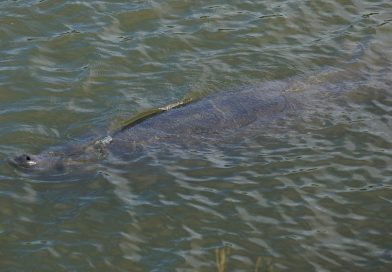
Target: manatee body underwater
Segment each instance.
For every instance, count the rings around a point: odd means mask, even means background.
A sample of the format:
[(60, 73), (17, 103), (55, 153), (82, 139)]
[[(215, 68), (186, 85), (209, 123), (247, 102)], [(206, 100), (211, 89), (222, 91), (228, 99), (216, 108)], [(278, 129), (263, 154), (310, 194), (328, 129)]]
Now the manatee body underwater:
[(38, 170), (50, 170), (63, 171), (69, 168), (103, 160), (108, 157), (121, 158), (129, 157), (152, 146), (158, 146), (162, 143), (180, 144), (191, 141), (198, 141), (219, 140), (223, 133), (234, 133), (258, 121), (267, 122), (294, 112), (300, 111), (307, 102), (303, 101), (315, 101), (312, 96), (320, 97), (320, 93), (337, 93), (339, 88), (345, 88), (341, 85), (329, 87), (328, 84), (310, 84), (307, 90), (296, 91), (299, 85), (284, 81), (282, 82), (275, 82), (247, 88), (237, 91), (227, 91), (204, 97), (193, 102), (185, 103), (181, 102), (164, 107), (133, 121), (111, 134), (82, 144), (72, 144), (62, 147), (54, 147), (37, 155), (25, 154), (19, 155), (10, 160), (13, 165), (21, 169)]

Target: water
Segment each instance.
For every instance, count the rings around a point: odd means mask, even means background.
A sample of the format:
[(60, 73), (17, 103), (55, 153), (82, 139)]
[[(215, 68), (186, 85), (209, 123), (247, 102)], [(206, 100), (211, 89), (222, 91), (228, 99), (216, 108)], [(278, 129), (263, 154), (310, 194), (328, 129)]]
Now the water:
[[(391, 209), (392, 121), (391, 116), (392, 4), (388, 1), (171, 1), (4, 1), (0, 3), (0, 265), (2, 271), (341, 271), (388, 271), (392, 269)], [(257, 130), (250, 129), (234, 140), (182, 149), (163, 145), (129, 162), (112, 166), (92, 165), (86, 172), (48, 177), (20, 171), (7, 164), (8, 158), (23, 151), (37, 153), (51, 146), (62, 145), (86, 135), (103, 136), (118, 127), (121, 121), (148, 108), (159, 107), (190, 96), (204, 96), (273, 81), (287, 82), (296, 77), (297, 89), (311, 90), (313, 85), (328, 86), (331, 81), (346, 94), (311, 106), (309, 110), (271, 122)]]

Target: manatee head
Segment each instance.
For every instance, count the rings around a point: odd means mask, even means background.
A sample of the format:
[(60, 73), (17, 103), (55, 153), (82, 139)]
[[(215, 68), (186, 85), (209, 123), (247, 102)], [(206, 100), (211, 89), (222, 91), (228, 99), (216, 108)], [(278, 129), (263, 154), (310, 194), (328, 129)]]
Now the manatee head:
[(11, 163), (17, 167), (21, 169), (27, 170), (48, 171), (54, 170), (55, 171), (63, 171), (65, 168), (65, 162), (64, 157), (60, 154), (53, 153), (49, 151), (48, 153), (44, 153), (36, 155), (28, 154), (23, 154), (19, 155), (12, 159), (11, 158)]
[(68, 172), (82, 168), (85, 169), (87, 165), (95, 166), (93, 164), (107, 157), (107, 145), (111, 143), (112, 139), (111, 137), (105, 137), (103, 139), (86, 144), (82, 143), (71, 144), (59, 147), (54, 147), (37, 155), (25, 153), (16, 156), (10, 160), (11, 164), (22, 170), (58, 172)]

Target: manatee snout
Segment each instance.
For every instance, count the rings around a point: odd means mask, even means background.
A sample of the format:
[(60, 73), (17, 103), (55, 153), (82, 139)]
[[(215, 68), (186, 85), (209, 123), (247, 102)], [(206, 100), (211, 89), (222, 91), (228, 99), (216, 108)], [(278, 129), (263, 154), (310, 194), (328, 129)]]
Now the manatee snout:
[(15, 165), (22, 168), (32, 168), (38, 165), (38, 161), (36, 157), (32, 155), (28, 154), (23, 154), (15, 157), (11, 162)]
[(29, 170), (54, 170), (58, 171), (64, 169), (62, 158), (53, 154), (49, 153), (45, 153), (37, 155), (33, 155), (25, 153), (12, 158), (10, 162), (15, 166), (22, 169)]

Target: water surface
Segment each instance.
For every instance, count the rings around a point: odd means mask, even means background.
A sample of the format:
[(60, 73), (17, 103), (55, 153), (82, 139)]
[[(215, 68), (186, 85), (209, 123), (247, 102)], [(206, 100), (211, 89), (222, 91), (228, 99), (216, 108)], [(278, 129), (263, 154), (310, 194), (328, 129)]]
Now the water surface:
[[(2, 271), (179, 271), (218, 271), (216, 255), (228, 257), (226, 271), (388, 271), (392, 269), (391, 209), (392, 121), (391, 117), (392, 5), (389, 1), (218, 1), (26, 1), (1, 1), (0, 7), (0, 267)], [(317, 100), (304, 111), (268, 123), (261, 127), (245, 129), (238, 137), (207, 145), (178, 148), (162, 145), (125, 164), (93, 165), (86, 172), (44, 176), (21, 171), (7, 164), (8, 158), (25, 151), (34, 153), (90, 135), (102, 137), (117, 128), (122, 120), (149, 108), (159, 107), (190, 96), (200, 97), (274, 82), (291, 83), (291, 90), (302, 92), (334, 87), (341, 96), (331, 99)]]

